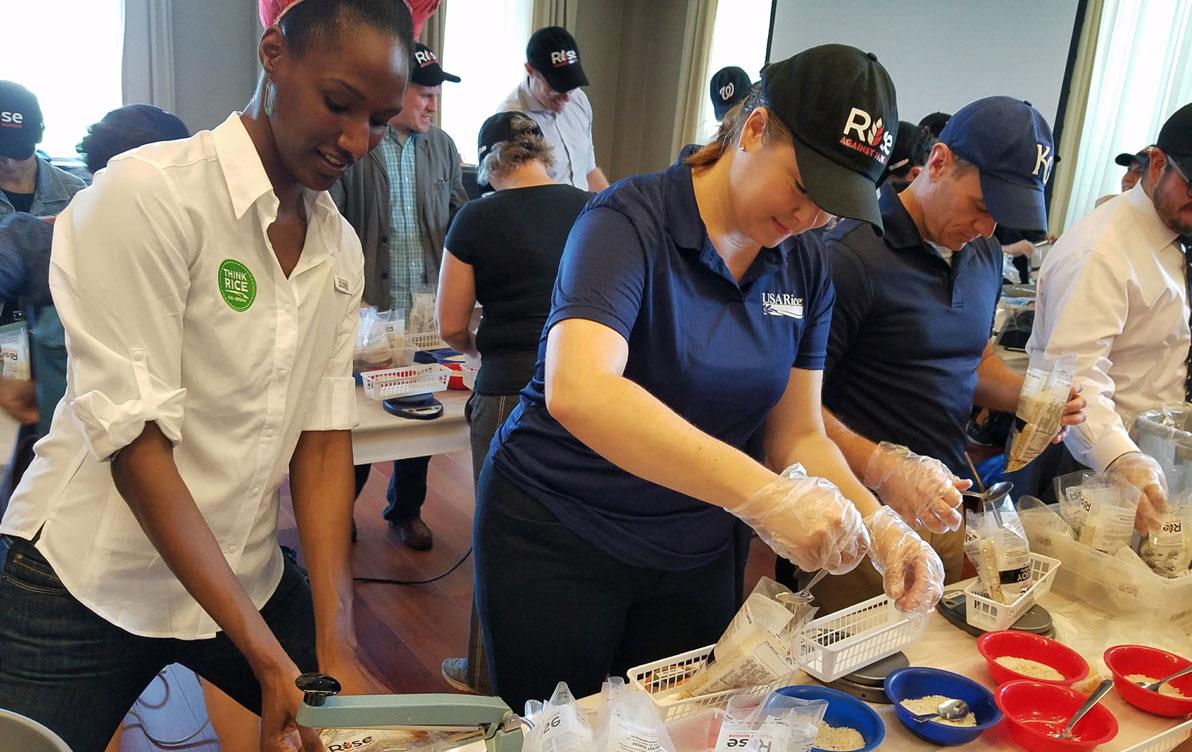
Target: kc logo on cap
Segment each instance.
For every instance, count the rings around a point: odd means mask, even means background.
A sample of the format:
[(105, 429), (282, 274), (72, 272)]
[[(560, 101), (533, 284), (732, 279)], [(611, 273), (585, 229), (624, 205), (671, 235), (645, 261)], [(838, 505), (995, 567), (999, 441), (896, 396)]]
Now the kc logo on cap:
[(1048, 182), (1050, 174), (1054, 164), (1054, 159), (1052, 155), (1052, 146), (1040, 143), (1036, 143), (1037, 153), (1036, 162), (1032, 174), (1033, 175), (1040, 178), (1045, 185)]

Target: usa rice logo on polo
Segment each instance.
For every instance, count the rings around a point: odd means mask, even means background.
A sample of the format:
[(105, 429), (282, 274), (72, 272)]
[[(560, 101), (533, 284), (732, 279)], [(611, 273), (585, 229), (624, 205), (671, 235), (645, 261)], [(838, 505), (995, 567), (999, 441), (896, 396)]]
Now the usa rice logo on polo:
[(219, 265), (217, 282), (219, 291), (225, 303), (233, 310), (237, 312), (243, 312), (249, 309), (255, 300), (257, 289), (255, 279), (250, 270), (242, 262), (232, 259), (226, 259)]

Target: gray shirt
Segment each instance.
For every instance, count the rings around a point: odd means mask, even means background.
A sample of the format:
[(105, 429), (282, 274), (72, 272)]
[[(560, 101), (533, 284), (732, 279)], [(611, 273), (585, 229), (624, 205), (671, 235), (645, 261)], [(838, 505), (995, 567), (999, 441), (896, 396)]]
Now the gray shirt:
[(572, 185), (583, 190), (589, 190), (588, 174), (597, 167), (592, 136), (593, 115), (590, 102), (583, 90), (578, 88), (570, 92), (570, 100), (560, 113), (555, 113), (534, 97), (529, 88), (529, 79), (527, 76), (498, 108), (498, 112), (519, 111), (526, 113), (538, 123), (547, 141), (553, 148), (554, 165), (547, 172), (556, 181)]

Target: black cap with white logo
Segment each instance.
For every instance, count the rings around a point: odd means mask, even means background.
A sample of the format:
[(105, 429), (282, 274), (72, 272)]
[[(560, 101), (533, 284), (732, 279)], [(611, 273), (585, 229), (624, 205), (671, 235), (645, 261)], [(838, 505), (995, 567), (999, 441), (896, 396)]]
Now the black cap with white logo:
[(875, 189), (887, 165), (894, 145), (898, 124), (895, 86), (876, 56), (847, 45), (831, 44), (812, 48), (762, 69), (761, 86), (766, 105), (794, 135), (797, 161), (809, 196), (822, 210), (838, 216), (868, 221), (880, 232), (883, 227)]
[(27, 160), (34, 154), (36, 144), (40, 142), (44, 129), (42, 113), (36, 96), (26, 88), (16, 83), (8, 81), (0, 81), (0, 156), (16, 160)]
[(742, 68), (735, 66), (729, 66), (719, 70), (712, 76), (710, 84), (710, 93), (716, 119), (722, 120), (730, 109), (747, 96), (752, 85), (750, 77)]
[(410, 79), (412, 83), (427, 87), (433, 87), (441, 85), (444, 81), (448, 81), (457, 83), (461, 81), (460, 77), (444, 72), (440, 65), (434, 52), (428, 47), (420, 43), (416, 43), (413, 55)]
[(589, 83), (581, 65), (577, 44), (573, 36), (562, 27), (552, 26), (537, 30), (530, 38), (526, 49), (527, 62), (544, 77), (550, 88), (559, 93), (566, 93)]

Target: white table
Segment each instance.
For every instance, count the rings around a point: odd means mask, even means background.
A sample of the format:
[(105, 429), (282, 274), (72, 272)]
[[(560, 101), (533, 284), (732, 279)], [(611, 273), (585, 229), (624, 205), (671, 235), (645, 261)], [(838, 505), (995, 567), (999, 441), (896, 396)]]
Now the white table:
[(454, 390), (439, 392), (434, 395), (444, 406), (444, 411), (438, 418), (431, 420), (419, 420), (398, 417), (385, 411), (382, 402), (373, 400), (364, 395), (362, 388), (357, 387), (358, 425), (352, 432), (354, 463), (358, 465), (460, 451), (469, 449), (469, 429), (463, 414), (464, 406), (471, 392)]

